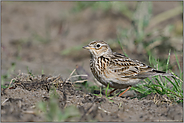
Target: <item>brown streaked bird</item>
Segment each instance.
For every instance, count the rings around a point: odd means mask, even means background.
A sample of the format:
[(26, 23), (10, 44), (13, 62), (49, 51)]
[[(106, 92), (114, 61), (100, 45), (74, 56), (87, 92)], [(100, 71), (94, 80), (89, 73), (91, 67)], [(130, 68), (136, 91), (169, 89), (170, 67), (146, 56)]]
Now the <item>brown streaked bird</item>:
[(125, 93), (127, 91), (134, 85), (138, 83), (139, 81), (148, 77), (157, 76), (155, 75), (168, 76), (174, 76), (171, 74), (169, 74), (162, 71), (159, 71), (137, 60), (133, 60), (129, 58), (124, 55), (114, 52), (113, 53), (111, 49), (107, 43), (103, 41), (93, 41), (88, 44), (89, 45), (82, 47), (89, 50), (92, 56), (92, 57), (90, 61), (90, 67), (93, 74), (96, 79), (101, 83), (106, 86), (109, 84), (109, 87), (115, 88), (114, 90), (109, 93), (113, 93), (116, 89), (123, 89), (127, 88), (125, 91), (120, 94), (119, 93), (119, 97)]

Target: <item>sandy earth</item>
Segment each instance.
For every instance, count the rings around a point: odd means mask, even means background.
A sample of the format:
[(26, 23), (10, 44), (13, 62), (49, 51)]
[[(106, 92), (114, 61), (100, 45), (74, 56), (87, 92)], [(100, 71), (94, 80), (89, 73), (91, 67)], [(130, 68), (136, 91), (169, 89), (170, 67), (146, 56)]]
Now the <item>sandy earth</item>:
[[(91, 11), (93, 10), (88, 8), (79, 13), (71, 12), (71, 9), (77, 4), (74, 2), (1, 2), (2, 6), (2, 50), (2, 69), (1, 74), (6, 74), (11, 67), (12, 62), (15, 63), (15, 69), (9, 78), (10, 80), (15, 77), (20, 76), (21, 73), (27, 73), (27, 67), (35, 76), (39, 75), (41, 76), (43, 70), (45, 75), (52, 77), (61, 75), (61, 79), (65, 80), (75, 68), (77, 64), (83, 69), (82, 73), (88, 74), (88, 82), (94, 82), (94, 79), (89, 69), (89, 62), (90, 56), (89, 52), (84, 51), (81, 47), (96, 39), (104, 40), (113, 44), (111, 40), (115, 39), (117, 36), (117, 27), (127, 28), (132, 24), (126, 17), (111, 13), (105, 13), (101, 11)], [(171, 104), (166, 101), (155, 105), (154, 94), (139, 100), (135, 97), (125, 96), (123, 98), (113, 97), (111, 101), (104, 96), (99, 97), (82, 90), (78, 90), (71, 82), (69, 82), (61, 87), (57, 87), (57, 92), (60, 96), (58, 101), (63, 102), (60, 106), (61, 110), (70, 105), (75, 105), (80, 112), (80, 116), (73, 120), (76, 121), (155, 121), (183, 121), (183, 104)], [(46, 79), (38, 86), (29, 83), (35, 82), (33, 80), (29, 80), (26, 87), (20, 85), (26, 85), (23, 81), (19, 80), (13, 85), (16, 87), (9, 89), (1, 90), (1, 121), (45, 121), (43, 114), (35, 114), (35, 105), (46, 98), (50, 99), (48, 88), (45, 88), (45, 83), (49, 84)], [(178, 6), (179, 2), (155, 2), (153, 5), (153, 16)], [(174, 25), (182, 21), (181, 15), (160, 24), (160, 27), (167, 25), (169, 23)], [(128, 55), (136, 59), (143, 58), (138, 55), (127, 50), (125, 50)], [(65, 55), (63, 54), (63, 50), (79, 48)], [(112, 49), (115, 51), (122, 52), (120, 47)], [(135, 3), (128, 3), (133, 8), (135, 7)], [(182, 66), (182, 53), (179, 57)], [(182, 49), (181, 44), (179, 44), (178, 48)], [(176, 60), (171, 57), (171, 61)], [(9, 80), (5, 82), (9, 85)], [(158, 97), (165, 98), (157, 94)], [(62, 84), (65, 81), (61, 81)], [(63, 95), (66, 95), (65, 99)]]

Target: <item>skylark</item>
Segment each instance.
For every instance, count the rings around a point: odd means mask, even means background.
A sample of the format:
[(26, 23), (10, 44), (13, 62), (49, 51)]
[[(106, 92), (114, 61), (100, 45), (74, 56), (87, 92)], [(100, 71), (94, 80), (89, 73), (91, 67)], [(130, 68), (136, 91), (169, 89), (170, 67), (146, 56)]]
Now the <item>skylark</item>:
[(117, 89), (123, 89), (127, 88), (125, 91), (120, 94), (119, 93), (119, 98), (122, 95), (131, 88), (131, 86), (135, 85), (136, 84), (141, 80), (146, 78), (158, 75), (165, 76), (172, 76), (172, 74), (169, 74), (162, 71), (159, 71), (137, 60), (133, 60), (129, 58), (124, 55), (114, 52), (113, 53), (111, 49), (107, 43), (103, 41), (93, 41), (88, 44), (89, 45), (82, 47), (89, 50), (92, 56), (91, 60), (90, 61), (90, 67), (93, 74), (96, 79), (101, 83), (106, 86), (109, 84), (109, 87), (115, 88), (111, 93), (115, 91)]

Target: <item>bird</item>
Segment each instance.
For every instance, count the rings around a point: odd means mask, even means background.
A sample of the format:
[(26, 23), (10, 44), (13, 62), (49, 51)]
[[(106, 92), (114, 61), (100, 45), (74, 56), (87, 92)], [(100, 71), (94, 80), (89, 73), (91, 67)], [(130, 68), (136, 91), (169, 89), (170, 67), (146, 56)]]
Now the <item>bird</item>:
[(119, 53), (113, 52), (112, 51), (110, 47), (105, 41), (101, 40), (94, 40), (96, 41), (92, 41), (87, 45), (82, 48), (89, 50), (90, 54), (91, 52), (90, 67), (91, 71), (94, 77), (102, 84), (110, 87), (115, 89), (109, 93), (112, 94), (115, 90), (120, 89), (127, 89), (121, 93), (118, 97), (122, 96), (125, 92), (127, 92), (130, 88), (138, 83), (142, 80), (148, 77), (157, 76), (155, 75), (168, 76), (172, 76), (174, 75), (161, 71), (157, 70), (149, 66), (144, 63), (137, 60), (134, 60), (124, 55)]

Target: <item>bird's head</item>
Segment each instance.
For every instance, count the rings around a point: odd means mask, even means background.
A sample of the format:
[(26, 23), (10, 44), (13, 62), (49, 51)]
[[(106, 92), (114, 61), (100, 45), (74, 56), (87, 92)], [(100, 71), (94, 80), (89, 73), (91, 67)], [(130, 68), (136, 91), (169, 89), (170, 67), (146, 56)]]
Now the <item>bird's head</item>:
[(88, 49), (93, 56), (94, 57), (98, 57), (112, 54), (111, 48), (109, 46), (106, 42), (102, 41), (94, 41), (90, 42), (87, 46), (82, 47), (85, 49)]

